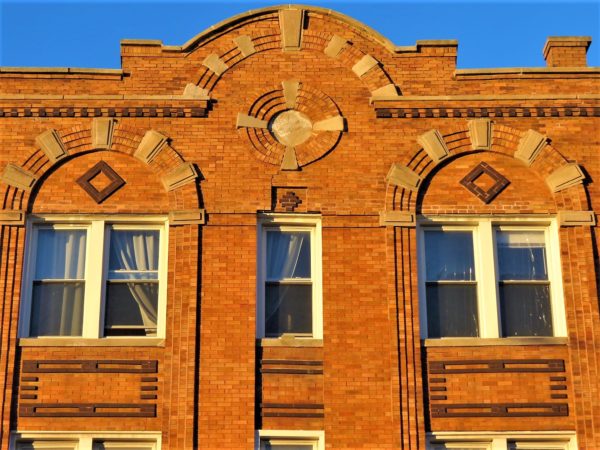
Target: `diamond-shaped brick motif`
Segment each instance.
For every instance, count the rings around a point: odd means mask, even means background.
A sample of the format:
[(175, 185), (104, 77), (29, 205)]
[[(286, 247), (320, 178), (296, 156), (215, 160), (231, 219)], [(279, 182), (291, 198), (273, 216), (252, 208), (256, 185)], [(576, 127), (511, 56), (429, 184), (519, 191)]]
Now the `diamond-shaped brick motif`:
[[(118, 175), (106, 162), (100, 161), (91, 168), (80, 177), (76, 181), (88, 195), (92, 197), (96, 203), (100, 204), (125, 184), (125, 180)], [(104, 179), (104, 182), (109, 182), (101, 189), (100, 189), (93, 185), (98, 183), (91, 184), (95, 180), (93, 179), (99, 176)]]
[[(483, 202), (486, 204), (490, 203), (494, 198), (510, 184), (510, 181), (485, 162), (481, 162), (470, 171), (459, 183), (463, 186)], [(486, 188), (478, 186), (478, 179), (484, 174), (493, 180), (494, 184)]]
[(281, 206), (288, 212), (293, 212), (303, 201), (297, 196), (295, 192), (291, 191), (288, 191), (281, 197), (280, 202)]

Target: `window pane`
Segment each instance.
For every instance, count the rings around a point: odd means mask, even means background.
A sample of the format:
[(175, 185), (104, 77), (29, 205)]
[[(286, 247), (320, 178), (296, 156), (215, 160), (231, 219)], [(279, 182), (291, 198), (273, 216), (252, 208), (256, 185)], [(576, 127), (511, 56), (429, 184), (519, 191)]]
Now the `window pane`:
[(502, 328), (503, 336), (552, 336), (553, 332), (549, 289), (549, 285), (545, 284), (500, 284), (500, 296), (502, 320)]
[(548, 272), (546, 262), (546, 256), (544, 232), (540, 231), (502, 231), (498, 230), (496, 234), (496, 239), (498, 251), (499, 280), (548, 280)]
[(86, 230), (58, 230), (47, 228), (39, 228), (37, 235), (37, 245), (35, 279), (39, 280), (48, 279), (84, 279), (85, 263)]
[(32, 305), (30, 325), (30, 336), (81, 336), (82, 332), (84, 289), (84, 282), (60, 283), (46, 283), (36, 282), (33, 286)]
[(305, 334), (312, 334), (312, 285), (308, 284), (301, 285), (297, 284), (293, 285), (287, 284), (268, 284), (266, 286), (266, 322), (265, 327), (266, 335), (271, 336), (277, 336), (284, 333)]
[(309, 444), (277, 444), (263, 443), (262, 449), (269, 450), (313, 450), (315, 445)]
[(476, 285), (446, 284), (432, 284), (427, 286), (427, 305), (428, 335), (433, 338), (444, 337), (478, 337), (477, 301), (476, 290)]
[(288, 232), (272, 230), (267, 232), (267, 278), (271, 280), (278, 280), (286, 278), (311, 278), (310, 250), (310, 232)]
[(158, 293), (158, 283), (109, 283), (107, 285), (107, 292), (105, 318), (105, 335), (155, 335), (157, 323)]
[(473, 239), (471, 231), (453, 231), (427, 230), (425, 233), (425, 245), (426, 275), (427, 281), (450, 280), (471, 281), (475, 280), (475, 274), (473, 250)]
[(158, 230), (111, 230), (109, 268), (109, 278), (114, 279), (158, 279), (159, 238), (160, 234)]

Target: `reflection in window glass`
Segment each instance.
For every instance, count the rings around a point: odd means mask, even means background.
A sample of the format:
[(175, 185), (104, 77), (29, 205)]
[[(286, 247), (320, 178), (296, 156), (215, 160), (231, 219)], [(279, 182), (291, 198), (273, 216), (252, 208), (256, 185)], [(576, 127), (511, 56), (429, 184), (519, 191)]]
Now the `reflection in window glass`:
[(552, 336), (553, 332), (550, 293), (544, 231), (514, 231), (496, 230), (496, 237), (502, 334), (506, 336)]
[(428, 328), (428, 336), (433, 338), (446, 337), (475, 337), (479, 336), (478, 321), (477, 296), (472, 232), (467, 231), (425, 230), (426, 291)]

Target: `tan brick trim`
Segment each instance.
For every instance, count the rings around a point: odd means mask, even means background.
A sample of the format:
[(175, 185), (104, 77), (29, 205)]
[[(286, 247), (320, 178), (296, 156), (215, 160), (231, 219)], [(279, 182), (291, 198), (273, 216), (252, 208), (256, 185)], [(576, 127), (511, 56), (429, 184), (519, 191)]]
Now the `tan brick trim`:
[(99, 149), (108, 149), (112, 146), (112, 142), (113, 134), (115, 126), (115, 120), (111, 118), (95, 118), (92, 123), (92, 147)]
[(487, 119), (476, 119), (468, 122), (469, 136), (474, 150), (490, 150), (492, 143), (493, 124), (491, 120)]
[(422, 146), (425, 151), (435, 164), (449, 156), (449, 150), (441, 134), (438, 130), (433, 129), (421, 135), (417, 138), (417, 142)]
[(169, 225), (174, 226), (186, 225), (191, 224), (204, 225), (206, 222), (204, 209), (194, 209), (192, 210), (181, 210), (171, 211), (169, 214)]
[(546, 177), (546, 182), (547, 184), (553, 192), (558, 192), (578, 184), (582, 183), (585, 177), (580, 167), (575, 163), (569, 163), (559, 167), (559, 168)]
[(64, 145), (60, 136), (57, 131), (53, 129), (49, 129), (39, 135), (35, 139), (36, 143), (48, 158), (51, 163), (52, 164), (69, 155)]
[(392, 164), (392, 165), (386, 177), (386, 181), (390, 184), (407, 189), (413, 191), (417, 191), (420, 185), (421, 181), (421, 177), (416, 173), (407, 167), (399, 164)]
[(147, 164), (151, 163), (154, 158), (163, 150), (168, 141), (168, 137), (155, 130), (148, 130), (145, 134), (137, 149), (135, 151), (133, 156)]
[(197, 171), (192, 163), (182, 163), (162, 177), (162, 181), (165, 188), (169, 191), (175, 190), (189, 183), (194, 182), (198, 175)]
[(558, 216), (559, 226), (596, 226), (596, 217), (594, 211), (559, 211)]
[(5, 183), (16, 188), (21, 189), (26, 191), (30, 191), (33, 187), (37, 180), (36, 176), (32, 173), (13, 163), (8, 163), (0, 179)]
[(0, 225), (19, 226), (24, 226), (25, 222), (25, 212), (22, 210), (2, 210), (0, 213)]

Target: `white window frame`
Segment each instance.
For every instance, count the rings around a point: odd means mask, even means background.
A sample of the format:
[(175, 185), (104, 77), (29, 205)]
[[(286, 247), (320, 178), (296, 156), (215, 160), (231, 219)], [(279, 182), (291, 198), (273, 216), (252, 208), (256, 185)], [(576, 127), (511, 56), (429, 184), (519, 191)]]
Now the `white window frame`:
[(496, 338), (507, 339), (539, 339), (544, 337), (531, 337), (527, 336), (511, 337), (501, 337), (498, 267), (496, 245), (496, 229), (517, 231), (543, 231), (545, 236), (545, 246), (548, 269), (548, 279), (550, 286), (550, 300), (552, 315), (553, 337), (566, 337), (567, 335), (558, 231), (558, 225), (555, 219), (532, 217), (489, 217), (442, 216), (420, 218), (417, 234), (420, 320), (421, 339), (437, 339), (428, 337), (426, 288), (425, 233), (426, 229), (437, 229), (463, 231), (467, 230), (472, 231), (476, 282), (477, 280), (477, 298), (479, 333), (479, 338), (469, 338), (443, 337), (438, 339), (490, 339)]
[[(40, 441), (33, 448), (43, 450), (47, 450), (66, 447), (58, 445), (65, 443), (73, 444), (72, 450), (96, 450), (95, 442), (107, 440), (115, 445), (110, 447), (118, 450), (125, 448), (140, 448), (140, 450), (145, 450), (149, 448), (152, 450), (160, 450), (162, 443), (162, 433), (157, 431), (141, 432), (131, 432), (99, 431), (89, 432), (67, 431), (17, 431), (11, 433), (9, 448), (11, 450), (19, 450), (18, 443), (25, 441)], [(128, 446), (120, 448), (119, 444)]]
[(522, 449), (567, 450), (578, 450), (576, 433), (572, 431), (561, 431), (539, 432), (534, 431), (520, 432), (434, 432), (428, 433), (426, 450), (438, 450), (444, 443), (448, 449), (465, 449), (470, 448), (490, 450), (518, 450)]
[[(25, 259), (23, 274), (21, 311), (19, 325), (19, 335), (22, 339), (65, 341), (83, 339), (130, 340), (139, 340), (164, 339), (166, 331), (167, 278), (168, 264), (168, 220), (163, 216), (145, 216), (123, 215), (116, 216), (96, 215), (45, 215), (31, 217), (27, 224), (26, 232)], [(160, 232), (158, 279), (159, 285), (157, 327), (156, 336), (104, 336), (105, 293), (108, 268), (110, 233), (112, 229), (121, 230), (156, 230)], [(32, 289), (35, 272), (38, 230), (41, 228), (68, 229), (86, 229), (86, 257), (84, 277), (85, 283), (82, 336), (49, 336), (29, 337), (32, 302)]]
[(325, 433), (321, 430), (257, 430), (256, 437), (255, 450), (263, 450), (262, 442), (266, 440), (274, 441), (274, 443), (282, 444), (311, 444), (314, 446), (314, 450), (325, 450)]
[(259, 215), (257, 226), (257, 280), (256, 303), (256, 333), (258, 339), (278, 339), (278, 337), (265, 336), (265, 293), (267, 253), (266, 248), (267, 243), (266, 234), (270, 228), (285, 231), (310, 231), (311, 245), (311, 270), (312, 292), (312, 335), (308, 336), (293, 336), (298, 339), (322, 339), (323, 334), (322, 303), (322, 237), (321, 216), (312, 214), (273, 214), (265, 213)]

